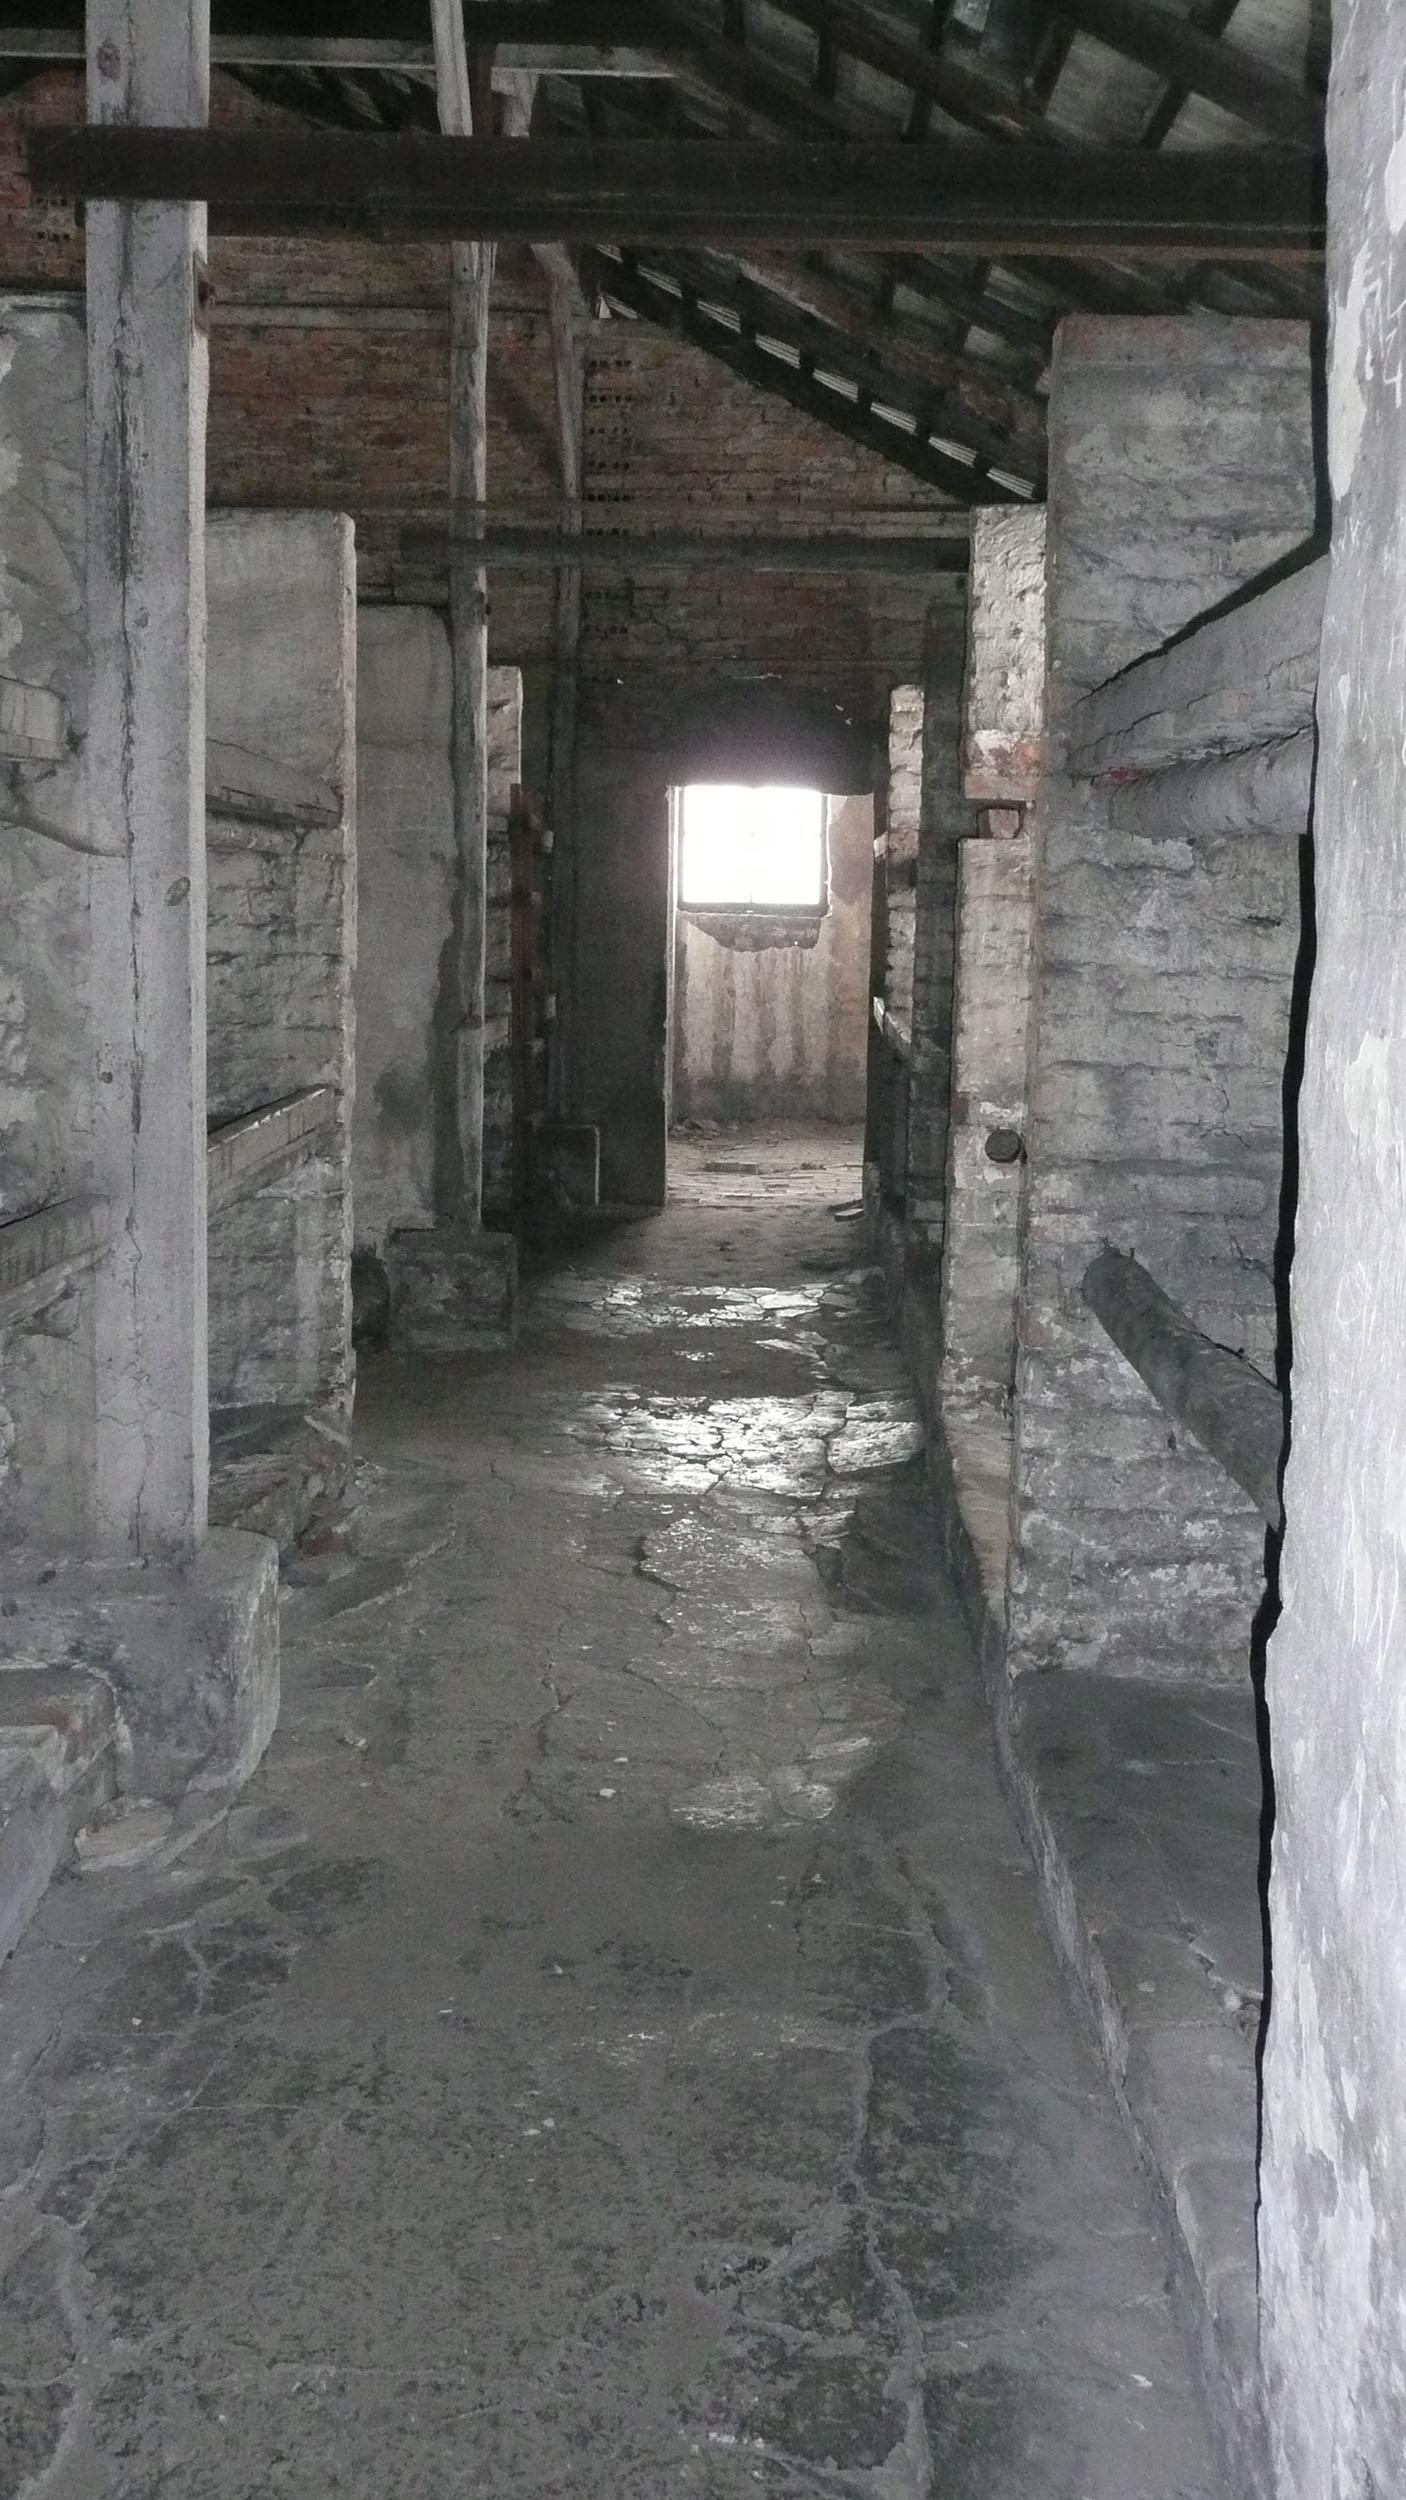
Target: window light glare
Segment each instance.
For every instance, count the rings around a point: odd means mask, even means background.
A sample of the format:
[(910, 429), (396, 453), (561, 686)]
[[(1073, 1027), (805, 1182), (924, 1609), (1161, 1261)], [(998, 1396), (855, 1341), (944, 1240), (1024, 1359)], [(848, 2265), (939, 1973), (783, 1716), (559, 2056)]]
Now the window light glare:
[(821, 909), (825, 893), (825, 801), (821, 792), (784, 785), (694, 784), (681, 792), (679, 890), (684, 907), (705, 908)]

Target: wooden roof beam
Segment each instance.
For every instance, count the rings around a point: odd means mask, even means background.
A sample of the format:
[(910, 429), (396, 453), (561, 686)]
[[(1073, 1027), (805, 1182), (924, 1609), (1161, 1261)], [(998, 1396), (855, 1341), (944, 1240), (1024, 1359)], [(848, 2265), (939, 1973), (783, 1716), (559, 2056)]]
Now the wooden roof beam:
[(1072, 257), (1108, 252), (1129, 259), (1316, 261), (1323, 249), (1323, 210), (1318, 169), (1297, 153), (1261, 149), (1163, 155), (1139, 151), (1035, 152), (1000, 146), (669, 144), (366, 134), (81, 126), (28, 133), (29, 175), (45, 194), (130, 200), (205, 200), (223, 229), (246, 233), (368, 232), (382, 236), (633, 244), (779, 242), (807, 247), (834, 240), (886, 251), (922, 244), (957, 258)]

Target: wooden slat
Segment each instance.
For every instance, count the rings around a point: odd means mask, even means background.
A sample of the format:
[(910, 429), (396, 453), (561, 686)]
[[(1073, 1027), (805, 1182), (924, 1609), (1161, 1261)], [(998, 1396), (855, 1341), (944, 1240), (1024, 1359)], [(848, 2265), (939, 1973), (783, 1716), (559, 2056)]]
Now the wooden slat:
[(921, 242), (959, 256), (1070, 255), (1107, 251), (1130, 257), (1315, 259), (1323, 248), (1322, 204), (1317, 174), (1300, 155), (1264, 149), (1166, 156), (1126, 150), (1028, 154), (1016, 148), (832, 144), (793, 146), (475, 139), (429, 135), (84, 127), (28, 134), (29, 173), (39, 191), (111, 200), (206, 200), (224, 227), (252, 233), (367, 231), (386, 236), (587, 242), (848, 241), (886, 250)]

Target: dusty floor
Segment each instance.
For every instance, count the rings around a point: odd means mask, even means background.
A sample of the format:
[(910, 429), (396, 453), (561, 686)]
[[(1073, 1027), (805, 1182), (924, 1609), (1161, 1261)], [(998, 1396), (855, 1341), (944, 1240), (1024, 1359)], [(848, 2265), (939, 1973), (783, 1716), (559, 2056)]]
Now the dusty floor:
[(679, 1153), (679, 1201), (664, 1218), (611, 1230), (539, 1279), (517, 1357), (365, 1369), (362, 1558), (285, 1604), (285, 1716), (271, 1759), (225, 1828), (175, 1871), (60, 1884), (5, 1977), (0, 2005), (0, 2230), (7, 2269), (0, 2493), (59, 2499), (732, 2500), (1203, 2500), (1216, 2489), (1137, 2180), (1040, 1929), (1031, 1875), (998, 1795), (966, 1641), (932, 1561), (911, 1417), (859, 1255), (845, 1142), (720, 1138)]

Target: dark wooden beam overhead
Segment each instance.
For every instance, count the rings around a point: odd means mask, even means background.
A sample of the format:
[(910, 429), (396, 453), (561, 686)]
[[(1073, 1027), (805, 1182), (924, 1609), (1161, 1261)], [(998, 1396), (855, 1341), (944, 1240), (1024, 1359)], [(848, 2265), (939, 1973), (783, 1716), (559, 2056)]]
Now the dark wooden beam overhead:
[[(380, 39), (418, 45), (432, 58), (431, 13), (426, 0), (315, 0), (213, 0), (212, 39), (278, 38), (313, 46), (332, 40), (364, 42)], [(476, 42), (538, 46), (659, 48), (662, 21), (656, 0), (472, 0), (466, 26)], [(83, 0), (0, 0), (0, 30), (53, 28), (83, 34)], [(670, 38), (670, 49), (688, 44), (688, 34), (676, 28)]]
[(91, 198), (207, 201), (220, 228), (243, 233), (369, 232), (387, 237), (630, 243), (847, 242), (886, 250), (920, 243), (954, 256), (1073, 256), (1106, 251), (1127, 258), (1315, 260), (1323, 249), (1322, 183), (1310, 159), (1267, 149), (1162, 156), (1140, 151), (1036, 152), (1001, 146), (789, 145), (469, 139), (408, 135), (88, 127), (29, 133), (29, 173), (39, 191)]
[(1173, 86), (1201, 95), (1242, 121), (1261, 128), (1283, 142), (1314, 152), (1322, 146), (1324, 117), (1321, 99), (1237, 46), (1197, 29), (1153, 0), (1058, 0), (1058, 13), (1073, 26), (1168, 80)]

